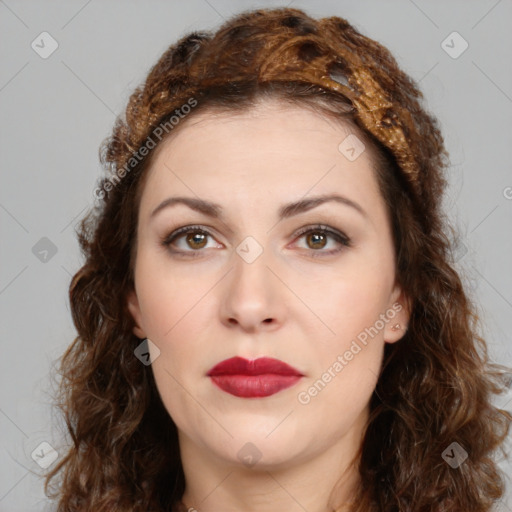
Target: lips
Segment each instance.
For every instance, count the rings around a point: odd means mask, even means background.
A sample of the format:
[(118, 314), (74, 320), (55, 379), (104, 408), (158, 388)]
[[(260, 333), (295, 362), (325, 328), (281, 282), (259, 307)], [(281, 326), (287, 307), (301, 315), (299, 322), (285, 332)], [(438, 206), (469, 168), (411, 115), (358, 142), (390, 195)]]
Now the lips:
[(233, 357), (219, 363), (209, 370), (207, 374), (215, 385), (224, 391), (237, 397), (250, 398), (266, 397), (274, 394), (295, 384), (304, 375), (296, 369), (277, 359), (264, 357), (253, 360), (249, 360), (239, 357)]

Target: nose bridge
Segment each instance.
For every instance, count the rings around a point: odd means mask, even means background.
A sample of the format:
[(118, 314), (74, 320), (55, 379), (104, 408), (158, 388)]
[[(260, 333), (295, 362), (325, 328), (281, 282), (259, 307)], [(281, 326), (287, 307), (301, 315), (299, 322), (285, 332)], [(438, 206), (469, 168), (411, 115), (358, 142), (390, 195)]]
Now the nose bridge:
[(223, 304), (223, 318), (232, 323), (233, 319), (246, 328), (253, 328), (270, 319), (275, 319), (279, 314), (276, 308), (279, 303), (279, 293), (277, 280), (269, 268), (272, 250), (264, 248), (253, 236), (247, 236), (236, 248), (233, 258), (233, 267), (228, 284), (224, 291)]
[(260, 295), (265, 292), (273, 284), (269, 282), (272, 274), (267, 267), (269, 263), (270, 249), (266, 247), (252, 236), (247, 236), (236, 248), (236, 253), (233, 257), (233, 262), (235, 267), (232, 278), (232, 285), (242, 292), (253, 296), (255, 300), (262, 301)]

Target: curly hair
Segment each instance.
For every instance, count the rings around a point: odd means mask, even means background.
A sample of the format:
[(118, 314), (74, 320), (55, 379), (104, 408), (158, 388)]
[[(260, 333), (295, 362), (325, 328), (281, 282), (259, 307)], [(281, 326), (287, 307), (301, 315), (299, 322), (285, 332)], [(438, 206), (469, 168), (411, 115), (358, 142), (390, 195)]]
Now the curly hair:
[[(228, 20), (215, 32), (193, 32), (169, 47), (130, 98), (124, 116), (118, 116), (113, 131), (99, 149), (105, 172), (95, 193), (98, 202), (81, 221), (77, 234), (85, 262), (71, 280), (69, 295), (73, 319), (78, 335), (59, 361), (60, 387), (56, 402), (64, 416), (71, 440), (65, 454), (46, 477), (45, 492), (59, 474), (58, 511), (137, 512), (181, 510), (185, 483), (175, 425), (160, 399), (150, 366), (142, 365), (133, 353), (140, 340), (133, 333), (133, 321), (126, 304), (127, 293), (134, 287), (135, 240), (140, 196), (156, 148), (200, 111), (243, 112), (267, 97), (309, 109), (347, 124), (369, 145), (378, 182), (387, 207), (396, 251), (397, 279), (412, 302), (409, 328), (399, 343), (387, 344), (377, 385), (370, 402), (370, 414), (359, 453), (360, 484), (351, 503), (351, 512), (403, 512), (488, 511), (504, 494), (504, 481), (494, 456), (508, 436), (512, 415), (492, 404), (493, 397), (506, 389), (505, 367), (491, 362), (480, 329), (479, 318), (453, 265), (453, 229), (441, 209), (448, 157), (436, 119), (425, 110), (418, 85), (405, 74), (385, 46), (363, 35), (341, 17), (314, 19), (298, 8), (248, 10)], [(441, 456), (452, 443), (458, 443), (468, 454), (467, 460), (455, 470)]]

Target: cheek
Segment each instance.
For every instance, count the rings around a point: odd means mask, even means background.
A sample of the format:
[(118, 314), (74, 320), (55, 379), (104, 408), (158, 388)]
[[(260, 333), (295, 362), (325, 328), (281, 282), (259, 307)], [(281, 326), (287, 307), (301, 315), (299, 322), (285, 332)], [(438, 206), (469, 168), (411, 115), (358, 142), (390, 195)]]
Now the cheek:
[(198, 355), (205, 353), (205, 348), (201, 343), (205, 333), (212, 327), (212, 315), (215, 310), (213, 293), (208, 292), (213, 290), (215, 282), (214, 276), (199, 279), (196, 273), (172, 268), (171, 264), (160, 261), (148, 254), (141, 253), (137, 269), (139, 286), (137, 290), (143, 323), (147, 337), (156, 344), (160, 352), (152, 367), (156, 383), (169, 410), (177, 411), (190, 406), (190, 399), (184, 391), (182, 385), (191, 390), (190, 376), (193, 369), (194, 375), (207, 371), (205, 358)]
[(351, 272), (330, 281), (330, 293), (321, 295), (317, 292), (309, 292), (312, 308), (329, 328), (319, 330), (314, 344), (308, 348), (311, 352), (312, 370), (311, 378), (307, 384), (320, 378), (319, 387), (325, 385), (331, 390), (323, 396), (330, 401), (336, 400), (351, 401), (353, 396), (356, 401), (363, 396), (370, 396), (381, 366), (384, 344), (384, 326), (395, 314), (386, 316), (391, 282), (391, 273), (380, 265), (370, 266), (361, 261), (361, 267), (354, 265), (349, 268)]
[(137, 293), (142, 317), (148, 337), (165, 344), (165, 340), (175, 337), (175, 332), (185, 327), (190, 330), (194, 325), (193, 321), (201, 307), (205, 295), (212, 285), (205, 280), (199, 280), (190, 272), (185, 273), (180, 271), (179, 266), (173, 269), (170, 262), (162, 262), (162, 258), (151, 257), (148, 250), (147, 254), (142, 251), (137, 262), (136, 276), (137, 284)]
[(343, 428), (347, 428), (354, 419), (366, 406), (376, 386), (383, 356), (384, 343), (382, 330), (375, 330), (376, 318), (378, 318), (377, 307), (373, 316), (366, 310), (358, 316), (354, 313), (349, 321), (341, 317), (335, 327), (337, 334), (328, 341), (318, 343), (310, 353), (311, 371), (307, 379), (298, 391), (297, 400), (311, 416), (318, 416), (333, 424), (340, 423), (340, 412), (343, 416)]
[(317, 317), (316, 322), (321, 319), (324, 325), (319, 324), (317, 332), (328, 345), (339, 344), (356, 337), (364, 329), (373, 325), (387, 306), (392, 283), (392, 271), (373, 261), (373, 266), (361, 257), (359, 262), (348, 263), (338, 272), (328, 271), (323, 275), (317, 274), (314, 279), (305, 279), (301, 281), (296, 281), (295, 288), (297, 294)]

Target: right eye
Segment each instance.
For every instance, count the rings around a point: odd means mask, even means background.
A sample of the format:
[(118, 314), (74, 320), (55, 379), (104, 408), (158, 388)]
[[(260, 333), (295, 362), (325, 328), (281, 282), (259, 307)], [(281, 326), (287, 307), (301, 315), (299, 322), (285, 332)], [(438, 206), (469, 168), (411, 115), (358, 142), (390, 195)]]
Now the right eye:
[[(173, 253), (177, 253), (185, 255), (188, 257), (196, 257), (200, 255), (201, 249), (205, 249), (207, 242), (207, 238), (213, 236), (201, 226), (185, 226), (174, 231), (162, 239), (162, 245), (168, 248)], [(178, 247), (178, 251), (171, 247), (177, 243), (175, 242), (183, 238), (188, 247), (188, 251), (186, 247)]]

